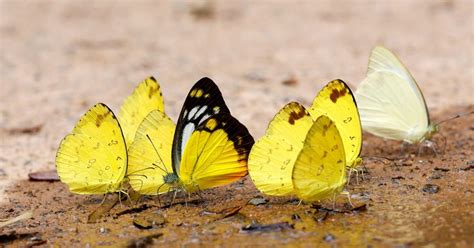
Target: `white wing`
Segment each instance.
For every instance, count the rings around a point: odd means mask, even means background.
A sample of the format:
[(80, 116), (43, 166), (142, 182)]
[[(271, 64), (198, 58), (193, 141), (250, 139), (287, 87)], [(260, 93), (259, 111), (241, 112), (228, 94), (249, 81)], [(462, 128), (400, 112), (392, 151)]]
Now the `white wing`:
[(358, 88), (355, 95), (362, 123), (363, 129), (371, 133), (388, 139), (403, 140), (411, 143), (415, 143), (421, 140), (428, 131), (429, 121), (429, 116), (423, 96), (418, 86), (412, 76), (398, 58), (386, 48), (378, 46), (373, 49), (370, 57), (367, 75)]

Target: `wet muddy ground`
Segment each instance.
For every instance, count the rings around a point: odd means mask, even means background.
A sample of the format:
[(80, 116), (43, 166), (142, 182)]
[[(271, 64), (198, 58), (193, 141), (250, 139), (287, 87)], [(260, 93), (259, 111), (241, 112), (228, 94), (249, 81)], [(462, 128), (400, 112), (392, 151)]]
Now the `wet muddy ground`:
[[(469, 247), (474, 243), (474, 200), (473, 196), (474, 148), (474, 114), (448, 122), (441, 127), (441, 134), (448, 139), (445, 146), (441, 135), (436, 136), (439, 156), (434, 155), (429, 149), (418, 156), (418, 147), (407, 148), (404, 154), (400, 154), (400, 143), (382, 140), (370, 135), (365, 135), (363, 148), (366, 170), (358, 185), (354, 176), (348, 188), (355, 208), (350, 207), (345, 196), (339, 196), (334, 209), (331, 201), (315, 205), (303, 204), (291, 197), (282, 198), (265, 196), (257, 191), (248, 177), (231, 185), (202, 192), (202, 199), (196, 195), (186, 200), (181, 196), (169, 207), (170, 198), (144, 198), (132, 205), (126, 200), (118, 203), (95, 223), (87, 223), (89, 216), (103, 202), (104, 196), (82, 196), (71, 194), (61, 182), (19, 181), (6, 189), (6, 204), (0, 205), (0, 219), (12, 218), (27, 210), (33, 210), (33, 218), (0, 229), (0, 245), (13, 245), (18, 246), (33, 245), (72, 244), (76, 246), (138, 246), (142, 245), (191, 246), (224, 246), (279, 245), (312, 246), (316, 244), (331, 246), (336, 245), (350, 245), (355, 247), (380, 246), (408, 247), (425, 245)], [(474, 105), (435, 113), (434, 121), (446, 119), (462, 111), (474, 111)], [(114, 203), (117, 197), (109, 194), (104, 204)]]
[[(55, 153), (59, 143), (87, 108), (101, 101), (116, 110), (138, 82), (153, 74), (161, 84), (167, 113), (176, 121), (187, 91), (200, 77), (209, 76), (218, 84), (232, 113), (247, 126), (256, 139), (262, 135), (267, 124), (281, 106), (294, 99), (308, 106), (320, 88), (332, 79), (342, 78), (354, 89), (364, 76), (371, 47), (381, 43), (396, 52), (417, 80), (436, 122), (464, 111), (473, 110), (474, 70), (472, 48), (474, 3), (469, 0), (448, 1), (408, 0), (376, 2), (372, 1), (278, 1), (126, 1), (22, 1), (0, 0), (0, 221), (14, 217), (28, 210), (33, 210), (33, 218), (0, 229), (0, 246), (59, 245), (71, 244), (79, 247), (100, 245), (117, 246), (148, 244), (179, 246), (239, 246), (283, 244), (305, 246), (317, 244), (347, 246), (414, 246), (425, 245), (470, 247), (474, 240), (472, 183), (474, 139), (474, 115), (443, 124), (441, 132), (447, 139), (445, 150), (437, 157), (428, 152), (418, 156), (416, 147), (401, 156), (400, 144), (365, 135), (363, 152), (366, 162), (365, 180), (348, 186), (355, 206), (366, 205), (353, 211), (328, 211), (319, 206), (299, 205), (295, 199), (266, 197), (257, 192), (248, 178), (229, 186), (203, 192), (203, 201), (196, 195), (188, 202), (161, 209), (156, 198), (145, 199), (133, 206), (127, 206), (127, 201), (118, 204), (96, 223), (87, 224), (88, 217), (102, 202), (104, 196), (80, 196), (71, 194), (61, 182), (27, 182), (28, 173), (53, 169)], [(345, 196), (338, 197), (337, 209), (348, 209)], [(437, 135), (438, 144), (444, 140)], [(333, 208), (331, 202), (324, 207)]]

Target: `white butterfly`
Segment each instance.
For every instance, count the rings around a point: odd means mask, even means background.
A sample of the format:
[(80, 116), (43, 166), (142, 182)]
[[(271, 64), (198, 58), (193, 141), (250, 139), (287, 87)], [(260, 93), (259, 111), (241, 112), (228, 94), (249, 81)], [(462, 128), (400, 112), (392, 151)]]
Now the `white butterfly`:
[(399, 59), (390, 51), (386, 48), (377, 45), (372, 51), (369, 61), (368, 69), (366, 78), (361, 82), (355, 94), (363, 129), (373, 134), (384, 138), (396, 140), (401, 140), (411, 144), (417, 144), (426, 140), (430, 140), (432, 135), (438, 131), (438, 126), (430, 122), (428, 110), (422, 93), (415, 80)]

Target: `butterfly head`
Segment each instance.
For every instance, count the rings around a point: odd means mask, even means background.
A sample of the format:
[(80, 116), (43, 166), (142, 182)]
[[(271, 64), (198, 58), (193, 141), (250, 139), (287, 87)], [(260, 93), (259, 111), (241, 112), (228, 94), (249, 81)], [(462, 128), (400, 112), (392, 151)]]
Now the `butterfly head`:
[(423, 140), (431, 140), (434, 134), (438, 133), (439, 131), (439, 125), (437, 124), (430, 124), (427, 129), (427, 131), (423, 138)]
[(179, 178), (177, 174), (173, 173), (167, 173), (163, 178), (164, 183), (171, 185), (175, 185), (179, 182)]

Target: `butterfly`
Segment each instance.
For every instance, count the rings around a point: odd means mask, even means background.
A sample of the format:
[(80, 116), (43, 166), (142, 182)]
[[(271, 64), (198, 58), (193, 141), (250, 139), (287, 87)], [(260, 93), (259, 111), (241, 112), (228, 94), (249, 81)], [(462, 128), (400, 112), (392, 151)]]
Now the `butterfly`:
[(361, 82), (355, 94), (359, 109), (363, 129), (373, 134), (384, 138), (403, 141), (412, 144), (417, 144), (431, 139), (432, 135), (438, 132), (438, 126), (430, 122), (429, 114), (424, 97), (420, 89), (415, 80), (408, 70), (396, 56), (389, 50), (381, 46), (376, 46), (371, 53), (366, 78)]
[(127, 171), (127, 148), (134, 136), (139, 123), (147, 116), (148, 112), (155, 109), (163, 111), (164, 105), (159, 85), (153, 77), (149, 77), (140, 83), (130, 96), (126, 98), (120, 110), (118, 118), (109, 107), (101, 103), (95, 105), (86, 112), (77, 123), (71, 133), (66, 136), (60, 143), (56, 156), (56, 165), (58, 174), (62, 182), (67, 184), (71, 192), (82, 194), (101, 194), (117, 192), (124, 192), (122, 187)]
[[(293, 102), (285, 106), (271, 121), (264, 137), (257, 141), (250, 154), (249, 161), (249, 172), (254, 182), (258, 189), (266, 194), (273, 195), (286, 195), (294, 192), (293, 185), (291, 179), (291, 175), (297, 157), (304, 145), (304, 141), (314, 121), (324, 115), (330, 117), (338, 128), (344, 146), (346, 166), (350, 171), (355, 170), (362, 162), (360, 156), (362, 144), (362, 131), (357, 107), (352, 92), (345, 82), (338, 79), (330, 82), (320, 90), (309, 109), (305, 108), (298, 103)], [(275, 157), (275, 153), (279, 155)]]
[(249, 174), (257, 189), (266, 194), (279, 196), (295, 194), (301, 199), (307, 201), (320, 200), (340, 192), (347, 180), (345, 155), (343, 142), (335, 123), (328, 116), (320, 115), (314, 121), (307, 108), (296, 102), (291, 102), (284, 106), (275, 116), (270, 123), (265, 135), (257, 141), (253, 147), (249, 156)]
[(351, 171), (353, 170), (357, 171), (356, 168), (362, 164), (362, 158), (360, 157), (362, 146), (362, 128), (357, 105), (352, 92), (348, 85), (344, 81), (337, 79), (330, 82), (322, 89), (321, 89), (308, 110), (313, 118), (313, 120), (317, 119), (320, 115), (325, 115), (331, 118), (335, 123), (339, 131), (343, 141), (347, 166)]
[(183, 190), (189, 193), (227, 184), (236, 181), (247, 174), (247, 158), (254, 141), (247, 128), (231, 115), (216, 84), (210, 78), (202, 78), (191, 88), (180, 113), (176, 127), (173, 122), (165, 113), (158, 111), (152, 111), (139, 126), (134, 140), (129, 150), (129, 172), (130, 184), (133, 189), (141, 194), (152, 195), (157, 195), (173, 191)]
[(342, 192), (347, 181), (346, 170), (346, 161), (343, 141), (337, 127), (337, 124), (325, 115), (321, 115), (315, 120), (306, 137), (303, 148), (298, 155), (292, 174), (292, 179), (296, 196), (303, 201), (311, 202), (318, 201), (331, 197), (335, 198), (336, 195)]

